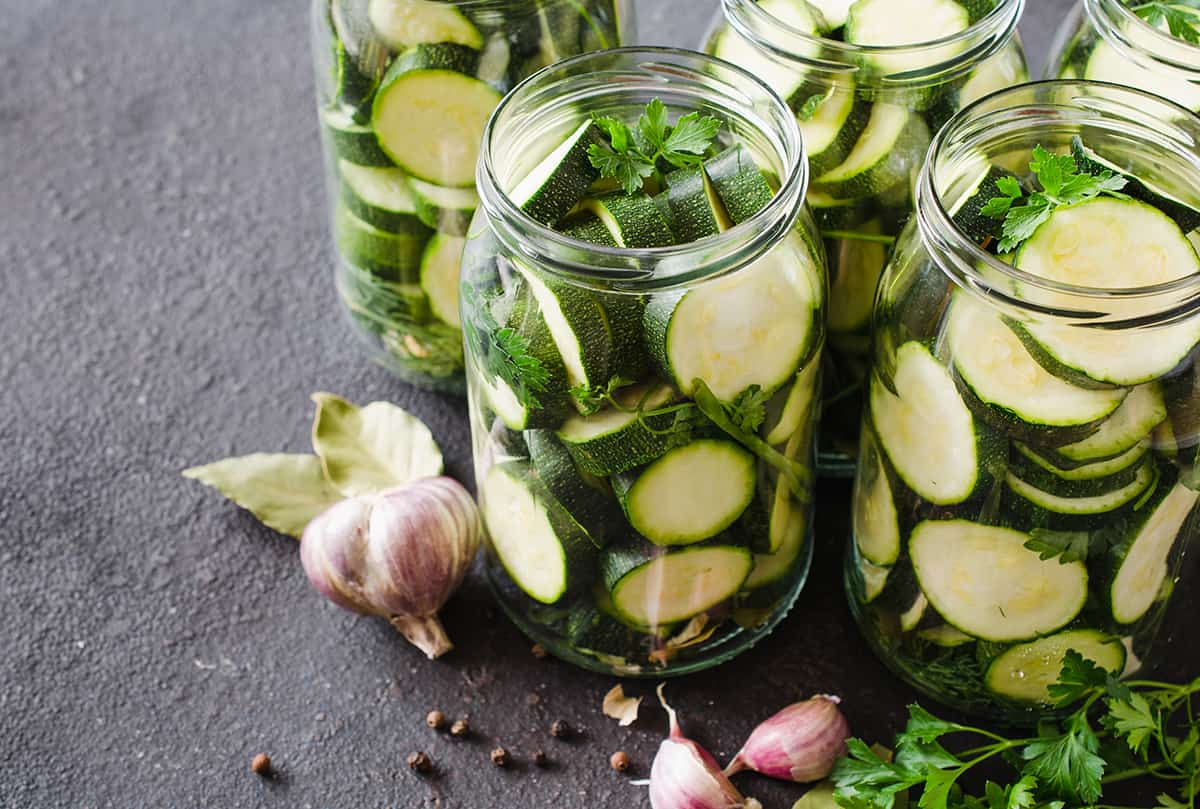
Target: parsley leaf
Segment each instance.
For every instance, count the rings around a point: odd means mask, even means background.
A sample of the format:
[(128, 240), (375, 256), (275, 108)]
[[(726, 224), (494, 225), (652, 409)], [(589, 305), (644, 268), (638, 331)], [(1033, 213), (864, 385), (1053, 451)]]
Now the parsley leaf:
[(537, 394), (545, 392), (549, 381), (549, 373), (540, 360), (530, 352), (528, 340), (516, 330), (498, 323), (491, 308), (492, 300), (483, 300), (474, 287), (464, 287), (463, 294), (467, 308), (474, 313), (474, 322), (466, 325), (464, 332), (474, 355), (479, 358), (488, 373), (502, 380), (512, 391), (522, 406), (533, 410), (542, 406)]
[(917, 704), (910, 704), (908, 708), (909, 718), (903, 733), (898, 736), (898, 742), (907, 739), (919, 742), (933, 742), (950, 733), (966, 730), (964, 726), (943, 720), (935, 716)]
[(736, 397), (730, 408), (730, 417), (734, 423), (742, 429), (751, 432), (756, 432), (766, 419), (766, 403), (769, 397), (758, 385), (752, 385)]
[(1026, 548), (1039, 554), (1041, 560), (1045, 561), (1057, 557), (1061, 565), (1076, 562), (1084, 562), (1088, 559), (1091, 542), (1091, 533), (1086, 531), (1060, 531), (1038, 528), (1030, 532), (1031, 538), (1025, 544)]
[(715, 138), (721, 126), (720, 121), (710, 116), (702, 116), (697, 112), (692, 112), (680, 118), (666, 139), (661, 149), (662, 157), (674, 165), (680, 167), (696, 163)]
[(643, 180), (653, 175), (655, 171), (654, 164), (645, 162), (636, 152), (618, 152), (601, 144), (592, 144), (588, 149), (589, 162), (600, 171), (602, 177), (616, 178), (627, 194), (632, 195), (636, 193), (642, 188)]
[(1126, 699), (1108, 699), (1108, 715), (1109, 723), (1115, 733), (1125, 738), (1131, 750), (1138, 755), (1143, 754), (1152, 737), (1159, 730), (1159, 721), (1155, 712), (1146, 699), (1139, 694), (1132, 694)]
[(610, 379), (607, 384), (595, 386), (591, 388), (582, 385), (571, 388), (569, 392), (581, 414), (587, 416), (595, 414), (607, 403), (611, 402), (615, 393), (622, 388), (634, 384), (634, 380), (630, 380), (618, 375)]
[(658, 175), (659, 159), (677, 167), (696, 165), (714, 141), (722, 124), (717, 118), (694, 112), (682, 116), (673, 128), (669, 125), (667, 106), (656, 97), (649, 102), (640, 116), (637, 127), (631, 130), (624, 122), (609, 116), (595, 116), (593, 120), (608, 140), (591, 144), (588, 149), (589, 161), (604, 178), (616, 178), (628, 196), (642, 190), (644, 180)]
[(1064, 657), (1062, 668), (1058, 681), (1048, 687), (1048, 693), (1055, 701), (1055, 705), (1064, 706), (1076, 702), (1106, 688), (1108, 681), (1109, 673), (1073, 649), (1069, 649)]
[(1105, 769), (1105, 761), (1096, 754), (1099, 748), (1099, 741), (1085, 714), (1075, 713), (1066, 722), (1066, 732), (1059, 736), (1039, 740), (1027, 745), (1021, 754), (1026, 761), (1023, 774), (1031, 776), (1050, 794), (1069, 802), (1081, 802), (1086, 805), (1094, 802), (1101, 796), (1101, 782)]
[(1193, 0), (1174, 0), (1170, 2), (1155, 1), (1149, 2), (1141, 2), (1132, 5), (1132, 10), (1151, 26), (1158, 27), (1165, 21), (1171, 35), (1195, 45), (1200, 45), (1200, 4)]
[(663, 150), (668, 133), (667, 110), (665, 105), (660, 99), (656, 98), (648, 103), (639, 120), (638, 131), (642, 137), (642, 149)]

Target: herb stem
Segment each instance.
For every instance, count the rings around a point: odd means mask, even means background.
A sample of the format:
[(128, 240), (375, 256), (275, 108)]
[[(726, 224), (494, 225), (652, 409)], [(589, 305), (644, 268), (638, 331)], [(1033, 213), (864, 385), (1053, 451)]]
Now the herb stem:
[(830, 239), (860, 241), (888, 245), (895, 244), (896, 238), (892, 236), (860, 233), (859, 232), (843, 230), (826, 230), (828, 231), (821, 231), (822, 238)]

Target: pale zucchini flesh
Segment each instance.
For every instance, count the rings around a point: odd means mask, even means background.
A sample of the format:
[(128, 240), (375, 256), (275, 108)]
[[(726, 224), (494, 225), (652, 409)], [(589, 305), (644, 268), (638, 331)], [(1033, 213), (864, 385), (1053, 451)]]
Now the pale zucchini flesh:
[(1179, 539), (1181, 530), (1192, 511), (1200, 494), (1180, 484), (1176, 484), (1139, 529), (1124, 553), (1110, 587), (1110, 599), (1114, 618), (1118, 623), (1131, 624), (1142, 618), (1160, 596), (1163, 585), (1169, 574), (1168, 558)]
[(1066, 653), (1073, 651), (1114, 675), (1120, 675), (1125, 666), (1126, 652), (1120, 640), (1095, 630), (1083, 629), (1063, 632), (1009, 648), (992, 661), (986, 672), (986, 683), (989, 690), (1003, 698), (1019, 702), (1046, 705), (1056, 702), (1047, 689), (1059, 681)]

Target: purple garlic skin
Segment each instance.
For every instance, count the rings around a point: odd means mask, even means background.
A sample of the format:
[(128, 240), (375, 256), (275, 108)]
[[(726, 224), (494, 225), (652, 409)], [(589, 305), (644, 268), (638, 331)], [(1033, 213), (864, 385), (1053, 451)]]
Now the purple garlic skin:
[(661, 684), (658, 688), (659, 699), (670, 718), (670, 736), (662, 742), (653, 762), (650, 775), (649, 794), (652, 809), (762, 809), (757, 800), (744, 798), (737, 789), (721, 771), (718, 763), (703, 747), (683, 736), (675, 712), (665, 703)]
[(450, 477), (424, 479), (379, 494), (349, 499), (336, 505), (312, 521), (301, 539), (301, 560), (311, 584), (329, 600), (354, 612), (386, 618), (411, 642), (433, 659), (453, 648), (436, 614), (461, 583), (479, 548), (481, 532), (478, 511), (469, 493)]
[(810, 783), (826, 778), (830, 773), (837, 759), (846, 752), (846, 741), (850, 735), (850, 728), (839, 707), (840, 699), (834, 696), (818, 695), (808, 700), (788, 706), (757, 727), (724, 772), (728, 776), (748, 769), (773, 778), (801, 783)]

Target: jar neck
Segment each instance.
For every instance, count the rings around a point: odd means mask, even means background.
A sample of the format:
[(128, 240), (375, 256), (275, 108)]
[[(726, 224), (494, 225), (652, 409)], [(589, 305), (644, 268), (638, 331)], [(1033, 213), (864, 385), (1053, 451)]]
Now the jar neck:
[(1120, 0), (1083, 0), (1084, 9), (1090, 23), (1100, 36), (1128, 59), (1150, 70), (1165, 71), (1191, 82), (1200, 82), (1200, 48), (1164, 30), (1151, 25)]
[[(795, 225), (808, 186), (807, 164), (796, 120), (787, 105), (758, 80), (738, 67), (695, 52), (665, 48), (625, 48), (582, 55), (545, 69), (518, 86), (498, 107), (485, 130), (477, 176), (477, 189), (491, 229), (508, 255), (522, 258), (576, 283), (615, 290), (640, 292), (673, 287), (730, 272), (753, 262), (785, 238)], [(530, 218), (511, 199), (507, 193), (590, 115), (608, 115), (634, 125), (646, 104), (655, 97), (662, 100), (672, 117), (694, 111), (721, 119), (723, 136), (741, 144), (779, 179), (780, 190), (757, 215), (721, 233), (687, 244), (651, 249), (614, 248), (577, 241)]]
[(1159, 325), (1193, 315), (1200, 309), (1200, 274), (1148, 287), (1109, 289), (1066, 284), (1031, 275), (985, 251), (955, 225), (949, 211), (973, 191), (982, 170), (980, 157), (1025, 175), (1035, 145), (1065, 154), (1075, 136), (1134, 175), (1187, 205), (1200, 209), (1200, 118), (1159, 97), (1130, 88), (1076, 81), (1048, 81), (1019, 86), (993, 95), (959, 112), (935, 137), (917, 186), (916, 219), (922, 245), (939, 268), (959, 287), (975, 293), (1016, 319), (1036, 319), (1115, 329)]
[[(781, 60), (798, 64), (827, 79), (841, 75), (853, 75), (856, 83), (873, 87), (898, 88), (935, 84), (954, 79), (966, 73), (1002, 49), (1015, 35), (1025, 0), (999, 0), (995, 8), (967, 29), (951, 36), (916, 44), (889, 46), (864, 46), (816, 36), (794, 28), (773, 15), (755, 0), (722, 0), (725, 18), (734, 29), (752, 43)], [(864, 64), (888, 62), (924, 65), (919, 69), (887, 74), (862, 69)]]

